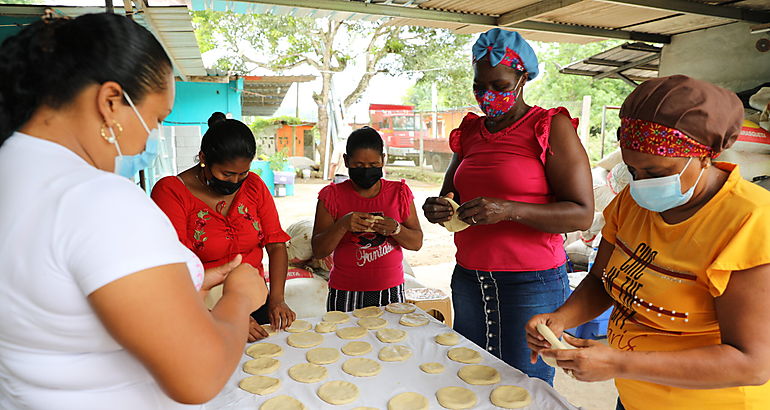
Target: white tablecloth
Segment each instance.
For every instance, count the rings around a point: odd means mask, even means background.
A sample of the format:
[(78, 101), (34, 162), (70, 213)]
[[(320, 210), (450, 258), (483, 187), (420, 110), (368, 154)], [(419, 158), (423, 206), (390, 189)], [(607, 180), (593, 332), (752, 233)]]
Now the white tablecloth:
[[(238, 386), (239, 381), (251, 375), (242, 371), (242, 364), (252, 358), (244, 354), (240, 364), (220, 394), (204, 406), (205, 409), (257, 409), (265, 400), (278, 395), (289, 395), (301, 401), (310, 409), (350, 409), (360, 406), (368, 406), (386, 410), (388, 400), (399, 393), (408, 392), (417, 392), (427, 397), (430, 401), (432, 409), (442, 409), (435, 396), (436, 391), (442, 387), (457, 386), (468, 388), (477, 394), (480, 403), (474, 409), (500, 409), (490, 403), (489, 396), (494, 387), (498, 385), (514, 385), (526, 388), (534, 398), (529, 410), (577, 409), (542, 380), (531, 378), (485, 351), (463, 337), (457, 347), (468, 347), (480, 352), (483, 358), (482, 364), (495, 368), (501, 373), (501, 382), (496, 385), (485, 386), (468, 385), (457, 376), (458, 370), (465, 365), (447, 359), (447, 352), (451, 347), (439, 345), (434, 340), (435, 335), (451, 330), (442, 323), (432, 319), (428, 325), (414, 328), (402, 326), (398, 322), (401, 315), (384, 312), (382, 318), (389, 321), (388, 327), (407, 331), (407, 338), (398, 344), (406, 345), (414, 351), (412, 357), (402, 362), (380, 362), (376, 356), (385, 345), (376, 338), (375, 330), (369, 331), (365, 337), (357, 340), (366, 341), (373, 346), (373, 351), (363, 356), (378, 361), (382, 366), (382, 372), (375, 377), (361, 378), (352, 376), (342, 371), (342, 364), (351, 357), (342, 354), (338, 362), (324, 366), (328, 369), (328, 378), (319, 383), (307, 384), (294, 381), (288, 375), (288, 369), (295, 364), (307, 362), (305, 355), (309, 349), (300, 349), (289, 346), (285, 341), (290, 333), (281, 332), (263, 341), (276, 344), (283, 348), (283, 354), (277, 358), (282, 364), (276, 373), (266, 376), (279, 378), (283, 384), (277, 392), (264, 396), (255, 395), (242, 390)], [(344, 380), (356, 384), (360, 390), (360, 397), (352, 403), (342, 406), (330, 405), (318, 398), (316, 391), (323, 383), (334, 380)], [(339, 349), (351, 340), (340, 339), (335, 333), (325, 333), (323, 343), (319, 347), (333, 347)], [(421, 371), (419, 365), (426, 362), (441, 362), (446, 368), (442, 374), (428, 374)], [(351, 321), (338, 325), (338, 328), (356, 325), (358, 319), (351, 315)], [(314, 325), (322, 320), (321, 318), (306, 319)]]

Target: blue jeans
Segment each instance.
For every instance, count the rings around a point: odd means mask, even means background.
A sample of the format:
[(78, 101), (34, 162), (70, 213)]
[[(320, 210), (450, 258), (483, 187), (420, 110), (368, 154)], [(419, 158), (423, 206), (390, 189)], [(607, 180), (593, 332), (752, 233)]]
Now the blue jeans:
[(456, 264), (451, 283), (453, 307), (455, 312), (454, 329), (474, 343), (505, 362), (532, 377), (539, 378), (552, 385), (555, 371), (540, 359), (534, 365), (530, 363), (530, 351), (526, 342), (524, 326), (531, 317), (538, 314), (552, 312), (564, 303), (568, 294), (568, 281), (565, 265), (552, 269), (541, 271), (517, 272), (490, 272), (470, 270)]

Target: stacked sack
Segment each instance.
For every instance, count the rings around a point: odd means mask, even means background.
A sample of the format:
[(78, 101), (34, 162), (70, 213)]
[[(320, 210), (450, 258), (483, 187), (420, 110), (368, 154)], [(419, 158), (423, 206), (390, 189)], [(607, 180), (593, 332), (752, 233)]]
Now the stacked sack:
[[(735, 163), (740, 166), (742, 177), (750, 181), (761, 180), (763, 176), (770, 176), (770, 87), (763, 87), (747, 101), (752, 108), (758, 111), (753, 114), (747, 115), (738, 138), (733, 147), (723, 152), (715, 161), (721, 161)], [(747, 109), (747, 114), (751, 110)]]
[(291, 238), (287, 243), (287, 249), (289, 264), (290, 266), (312, 270), (314, 272), (323, 275), (323, 272), (316, 272), (318, 270), (327, 272), (331, 270), (333, 266), (333, 260), (331, 255), (320, 259), (313, 258), (312, 247), (312, 243), (313, 221), (305, 219), (295, 223), (289, 226), (286, 231)]

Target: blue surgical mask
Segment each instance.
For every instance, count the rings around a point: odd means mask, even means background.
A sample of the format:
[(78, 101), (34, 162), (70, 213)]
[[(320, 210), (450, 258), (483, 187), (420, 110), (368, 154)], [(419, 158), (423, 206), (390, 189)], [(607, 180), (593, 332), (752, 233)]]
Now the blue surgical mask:
[(159, 152), (160, 138), (158, 126), (154, 130), (150, 130), (135, 106), (128, 94), (124, 92), (124, 96), (144, 128), (148, 134), (148, 137), (144, 151), (135, 155), (123, 155), (113, 130), (109, 128), (112, 137), (111, 141), (116, 147), (118, 154), (115, 158), (115, 164), (114, 173), (127, 178), (131, 179), (141, 170), (147, 168), (152, 165), (158, 156)]
[(703, 173), (703, 167), (694, 185), (686, 192), (682, 194), (681, 185), (681, 175), (687, 168), (692, 160), (692, 158), (690, 158), (682, 171), (678, 174), (663, 177), (638, 180), (634, 180), (630, 182), (630, 191), (631, 195), (638, 205), (651, 211), (656, 212), (663, 212), (680, 206), (688, 202), (692, 197), (695, 189)]

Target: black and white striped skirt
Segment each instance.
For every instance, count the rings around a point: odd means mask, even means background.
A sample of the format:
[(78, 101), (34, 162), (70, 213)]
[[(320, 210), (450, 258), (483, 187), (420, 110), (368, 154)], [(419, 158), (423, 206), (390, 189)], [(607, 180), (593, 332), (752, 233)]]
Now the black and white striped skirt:
[(353, 310), (371, 306), (384, 306), (393, 303), (405, 301), (404, 284), (379, 291), (353, 291), (339, 290), (329, 287), (329, 291), (327, 299), (327, 311), (338, 311), (349, 312)]

